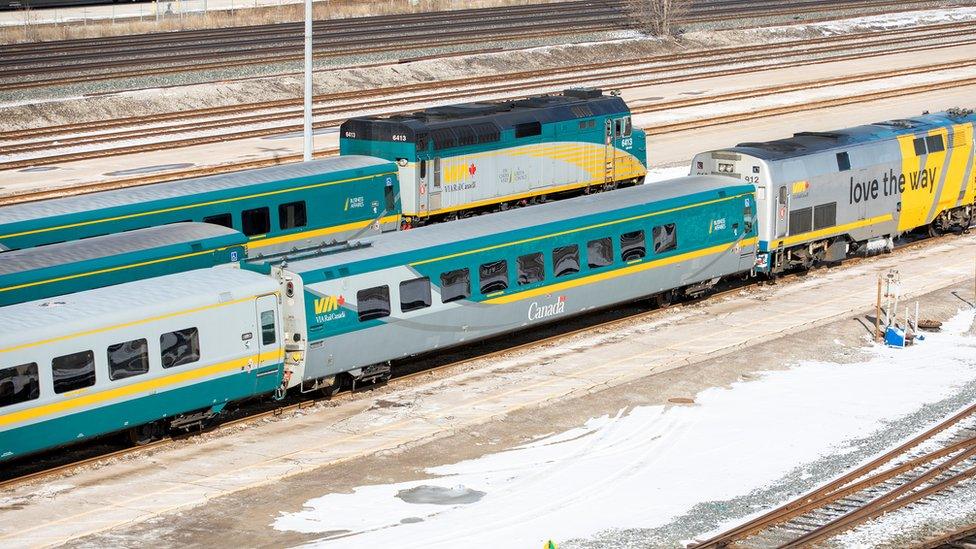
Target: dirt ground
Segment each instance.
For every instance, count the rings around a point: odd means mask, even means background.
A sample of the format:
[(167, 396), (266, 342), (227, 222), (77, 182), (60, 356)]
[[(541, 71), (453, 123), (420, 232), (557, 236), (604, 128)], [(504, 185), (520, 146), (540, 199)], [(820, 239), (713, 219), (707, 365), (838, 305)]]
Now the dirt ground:
[[(808, 331), (783, 337), (728, 355), (644, 378), (638, 381), (563, 401), (514, 413), (489, 424), (457, 431), (453, 435), (428, 443), (404, 447), (350, 463), (325, 468), (284, 480), (276, 485), (253, 490), (214, 500), (206, 506), (170, 516), (162, 516), (145, 523), (78, 540), (70, 545), (76, 547), (137, 547), (151, 541), (155, 545), (201, 547), (223, 546), (274, 547), (294, 545), (322, 538), (322, 533), (307, 535), (276, 531), (269, 525), (282, 512), (297, 512), (309, 498), (331, 493), (350, 493), (356, 486), (391, 483), (427, 478), (425, 468), (474, 458), (522, 444), (543, 435), (577, 427), (590, 418), (615, 413), (624, 407), (654, 405), (690, 405), (697, 393), (711, 387), (726, 387), (735, 382), (752, 379), (766, 371), (785, 369), (802, 360), (820, 360), (845, 363), (864, 359), (863, 346), (870, 341), (873, 318), (871, 311)], [(946, 288), (921, 297), (923, 318), (943, 320), (972, 305), (972, 282)]]

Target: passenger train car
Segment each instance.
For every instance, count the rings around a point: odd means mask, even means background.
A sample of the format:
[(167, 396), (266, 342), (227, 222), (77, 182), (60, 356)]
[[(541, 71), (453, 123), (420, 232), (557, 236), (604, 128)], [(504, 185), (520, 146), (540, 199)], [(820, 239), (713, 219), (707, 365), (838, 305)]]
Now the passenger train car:
[(572, 89), (558, 95), (542, 95), (514, 101), (482, 102), (430, 108), (413, 114), (388, 117), (364, 117), (348, 119), (340, 128), (340, 153), (370, 155), (398, 163), (403, 223), (407, 227), (558, 198), (642, 183), (646, 172), (645, 132), (633, 128), (629, 109), (621, 97), (605, 95), (597, 89)]
[(246, 256), (246, 237), (238, 231), (220, 226), (202, 223), (178, 223), (156, 227), (152, 227), (80, 240), (16, 250), (0, 254), (0, 306), (47, 298), (147, 278), (243, 260)]
[(685, 178), (622, 190), (372, 238), (368, 244), (342, 252), (288, 260), (284, 266), (252, 261), (245, 267), (267, 272), (284, 283), (290, 306), (284, 329), (308, 344), (304, 361), (296, 366), (293, 379), (309, 388), (317, 385), (336, 388), (343, 378), (359, 383), (390, 375), (389, 360), (470, 342), (622, 302), (675, 291), (691, 295), (704, 292), (723, 277), (748, 271), (753, 267), (756, 228), (753, 223), (754, 188), (719, 176)]
[(286, 261), (258, 260), (184, 272), (0, 308), (0, 461), (111, 432), (126, 431), (140, 441), (169, 429), (190, 427), (218, 413), (229, 402), (261, 395), (283, 396), (288, 389), (330, 391), (344, 383), (370, 381), (390, 375), (389, 360), (474, 341), (646, 296), (702, 293), (723, 277), (750, 270), (754, 262), (753, 188), (722, 177), (691, 177), (406, 231), (378, 235), (335, 251), (310, 250), (296, 253)]
[(0, 207), (0, 244), (8, 249), (18, 249), (186, 221), (203, 222), (236, 229), (248, 237), (248, 251), (254, 255), (316, 244), (325, 241), (342, 241), (397, 228), (399, 207), (397, 200), (396, 165), (375, 157), (346, 156), (211, 176), (87, 194)]
[(275, 391), (282, 386), (284, 342), (280, 328), (279, 285), (271, 278), (235, 268), (202, 269), (62, 296), (54, 300), (33, 301), (0, 308), (0, 418), (0, 459), (9, 459), (48, 448), (117, 431), (130, 431), (138, 441), (170, 428), (191, 426), (217, 413), (229, 402)]
[(760, 228), (756, 271), (773, 275), (794, 268), (807, 268), (817, 261), (838, 261), (854, 252), (891, 249), (893, 237), (926, 226), (933, 233), (968, 228), (973, 222), (976, 197), (976, 170), (974, 166), (974, 126), (976, 115), (972, 110), (955, 110), (827, 132), (804, 132), (787, 139), (760, 143), (744, 143), (732, 148), (701, 153), (692, 160), (691, 174), (723, 174), (757, 186), (758, 223)]

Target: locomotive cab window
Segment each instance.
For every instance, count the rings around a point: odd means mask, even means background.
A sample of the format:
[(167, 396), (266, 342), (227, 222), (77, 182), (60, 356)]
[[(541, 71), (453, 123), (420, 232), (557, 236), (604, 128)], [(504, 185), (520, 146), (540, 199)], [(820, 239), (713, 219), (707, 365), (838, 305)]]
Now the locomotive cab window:
[(598, 268), (610, 265), (613, 261), (613, 255), (612, 242), (610, 238), (603, 238), (587, 242), (587, 262), (589, 268)]
[(200, 360), (200, 346), (198, 329), (194, 327), (167, 333), (160, 336), (160, 344), (161, 362), (163, 368), (170, 368), (192, 363)]
[(848, 152), (841, 152), (836, 155), (838, 166), (839, 171), (846, 171), (850, 170), (851, 166)]
[(622, 234), (620, 238), (621, 248), (621, 259), (625, 262), (637, 260), (644, 258), (646, 254), (645, 239), (645, 234), (643, 230), (639, 230)]
[(276, 322), (274, 309), (260, 312), (260, 314), (262, 341), (262, 345), (273, 345), (276, 341)]
[(386, 183), (384, 189), (384, 194), (386, 210), (387, 212), (391, 212), (395, 210), (395, 189), (392, 182), (392, 178), (387, 178)]
[(39, 372), (36, 362), (17, 366), (0, 369), (0, 407), (21, 403), (39, 398)]
[(552, 251), (553, 270), (555, 277), (560, 277), (580, 272), (580, 264), (579, 249), (577, 245), (571, 245), (557, 248)]
[(108, 346), (107, 352), (109, 371), (109, 378), (113, 381), (144, 374), (149, 371), (149, 365), (148, 344), (146, 339), (139, 339)]
[(389, 287), (385, 285), (361, 290), (357, 294), (358, 315), (361, 322), (390, 316), (390, 304)]
[(480, 265), (479, 269), (480, 279), (480, 292), (485, 295), (502, 291), (508, 288), (508, 269), (506, 260), (500, 260)]
[(659, 226), (655, 226), (652, 230), (652, 236), (654, 244), (654, 253), (662, 253), (671, 251), (677, 248), (677, 242), (676, 225), (672, 223)]
[(95, 366), (94, 353), (89, 350), (53, 358), (52, 363), (53, 379), (55, 393), (59, 394), (76, 390), (95, 385)]
[(206, 223), (225, 227), (229, 228), (233, 228), (233, 216), (229, 213), (225, 213), (206, 217), (203, 218), (203, 222)]
[(440, 275), (441, 286), (440, 289), (442, 303), (446, 303), (467, 298), (471, 295), (470, 274), (469, 269), (465, 268), (447, 272)]
[(630, 116), (623, 118), (623, 137), (630, 137), (632, 134), (632, 120)]
[(270, 219), (269, 208), (264, 207), (260, 208), (245, 210), (242, 213), (242, 231), (245, 235), (250, 236), (266, 234), (270, 231)]
[(284, 230), (299, 227), (305, 227), (307, 224), (307, 216), (306, 203), (302, 201), (279, 205), (279, 221), (280, 229)]
[(429, 307), (431, 304), (431, 291), (429, 278), (425, 277), (406, 281), (400, 283), (400, 304), (402, 312), (408, 312)]
[(928, 153), (932, 153), (941, 152), (945, 150), (945, 146), (944, 141), (942, 135), (934, 135), (926, 138), (926, 142)]
[(542, 253), (534, 253), (521, 256), (517, 259), (517, 281), (519, 285), (526, 285), (542, 281), (545, 277), (544, 268), (544, 261)]
[(913, 140), (913, 144), (916, 156), (922, 156), (927, 153), (925, 139), (924, 137), (918, 137)]

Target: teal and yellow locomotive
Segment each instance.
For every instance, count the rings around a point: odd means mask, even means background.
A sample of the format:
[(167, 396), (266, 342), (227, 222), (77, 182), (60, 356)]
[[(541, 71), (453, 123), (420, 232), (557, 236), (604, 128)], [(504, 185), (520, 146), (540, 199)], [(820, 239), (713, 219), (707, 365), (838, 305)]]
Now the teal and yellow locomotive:
[(645, 133), (633, 127), (629, 109), (622, 98), (593, 89), (571, 89), (557, 95), (542, 95), (519, 100), (482, 102), (436, 107), (408, 115), (351, 118), (340, 129), (340, 154), (370, 155), (398, 163), (402, 222), (404, 228), (603, 190), (642, 183), (646, 172)]

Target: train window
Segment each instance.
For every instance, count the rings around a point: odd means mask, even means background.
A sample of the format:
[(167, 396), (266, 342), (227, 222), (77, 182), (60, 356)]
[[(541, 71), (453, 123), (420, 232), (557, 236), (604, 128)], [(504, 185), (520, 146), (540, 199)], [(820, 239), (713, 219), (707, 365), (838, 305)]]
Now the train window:
[(846, 171), (850, 170), (851, 166), (848, 152), (842, 152), (836, 154), (838, 166), (839, 171)]
[(644, 258), (646, 254), (645, 241), (645, 234), (643, 230), (639, 230), (622, 234), (620, 238), (621, 248), (621, 256), (623, 261), (627, 262)]
[(386, 206), (386, 212), (393, 212), (395, 209), (395, 190), (392, 181), (392, 179), (388, 177), (386, 180), (386, 184), (384, 188), (384, 195)]
[(108, 346), (107, 351), (109, 371), (109, 378), (114, 381), (147, 373), (149, 368), (148, 344), (146, 339), (139, 339)]
[(262, 345), (273, 345), (276, 341), (276, 322), (274, 309), (260, 312), (261, 331), (262, 337)]
[(442, 273), (440, 277), (441, 283), (440, 291), (442, 304), (462, 299), (469, 297), (471, 293), (470, 284), (470, 276), (469, 269), (465, 268)]
[(677, 249), (677, 242), (676, 225), (672, 223), (659, 226), (655, 226), (652, 230), (652, 235), (655, 253), (662, 253)]
[(831, 203), (819, 205), (814, 208), (813, 223), (813, 229), (816, 230), (836, 226), (836, 217), (837, 205), (836, 201)]
[(202, 218), (204, 223), (212, 224), (229, 228), (233, 228), (233, 219), (231, 213), (223, 213), (225, 214), (220, 214), (206, 217)]
[(928, 153), (932, 153), (941, 152), (945, 150), (945, 146), (944, 141), (942, 135), (934, 135), (926, 138), (926, 142)]
[(480, 265), (479, 269), (480, 273), (480, 292), (485, 295), (505, 290), (508, 286), (508, 269), (506, 260), (500, 260)]
[(194, 327), (167, 333), (160, 336), (161, 363), (163, 368), (171, 368), (195, 362), (200, 359), (200, 349), (198, 329)]
[(924, 156), (927, 152), (925, 142), (925, 137), (918, 137), (913, 140), (913, 144), (916, 156)]
[(541, 135), (541, 123), (537, 121), (535, 122), (530, 122), (518, 124), (515, 125), (515, 138), (521, 138)]
[(426, 178), (427, 174), (427, 161), (425, 160), (421, 160), (420, 163), (420, 178), (422, 179)]
[(39, 398), (39, 375), (37, 363), (29, 363), (22, 365), (0, 369), (0, 407), (16, 404)]
[(307, 213), (305, 201), (298, 201), (279, 205), (279, 221), (280, 229), (284, 230), (299, 227), (305, 227), (307, 224)]
[(589, 268), (597, 268), (610, 265), (613, 261), (612, 240), (608, 237), (590, 241), (587, 244), (587, 262)]
[(94, 353), (90, 351), (83, 351), (54, 358), (52, 362), (53, 379), (55, 392), (59, 394), (95, 385), (95, 366)]
[(533, 253), (518, 257), (517, 262), (517, 281), (519, 285), (526, 285), (542, 281), (545, 277), (543, 253)]
[(622, 119), (615, 119), (614, 122), (614, 133), (615, 137), (621, 137), (622, 133)]
[(242, 211), (242, 232), (248, 236), (267, 234), (270, 230), (270, 219), (269, 208), (263, 207), (259, 208), (246, 210)]
[(555, 276), (560, 277), (580, 272), (580, 262), (579, 247), (576, 245), (570, 245), (556, 248), (552, 251), (553, 271)]
[(390, 315), (390, 299), (388, 285), (381, 286), (360, 290), (357, 294), (358, 315), (361, 322), (386, 317)]
[(631, 136), (632, 132), (632, 120), (630, 116), (623, 118), (623, 137), (627, 137)]
[(778, 203), (781, 205), (786, 205), (788, 196), (786, 186), (780, 186), (778, 193)]
[(431, 291), (429, 278), (425, 277), (406, 281), (400, 283), (400, 303), (402, 312), (408, 312), (429, 307), (431, 304)]

